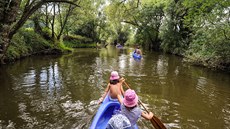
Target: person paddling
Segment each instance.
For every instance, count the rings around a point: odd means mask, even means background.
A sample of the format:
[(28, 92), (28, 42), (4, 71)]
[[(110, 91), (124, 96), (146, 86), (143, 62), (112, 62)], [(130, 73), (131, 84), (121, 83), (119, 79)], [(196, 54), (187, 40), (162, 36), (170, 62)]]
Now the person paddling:
[(137, 46), (134, 52), (135, 53), (141, 55), (142, 55), (142, 51), (140, 50), (140, 46)]
[(153, 115), (153, 113), (151, 112), (147, 113), (147, 112), (141, 110), (141, 109), (138, 105), (138, 96), (137, 96), (135, 91), (130, 89), (129, 89), (125, 91), (124, 95), (123, 104), (121, 106), (121, 114), (122, 114), (128, 118), (130, 122), (132, 127), (136, 124), (138, 120), (141, 116), (146, 119), (148, 120), (152, 119)]

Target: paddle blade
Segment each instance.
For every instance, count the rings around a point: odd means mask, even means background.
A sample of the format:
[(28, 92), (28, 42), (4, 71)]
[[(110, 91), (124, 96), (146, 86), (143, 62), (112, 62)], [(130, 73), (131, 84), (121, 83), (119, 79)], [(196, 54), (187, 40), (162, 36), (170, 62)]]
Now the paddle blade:
[(163, 123), (162, 123), (160, 119), (159, 120), (156, 116), (152, 116), (154, 117), (150, 120), (152, 124), (155, 128), (156, 129), (167, 129)]

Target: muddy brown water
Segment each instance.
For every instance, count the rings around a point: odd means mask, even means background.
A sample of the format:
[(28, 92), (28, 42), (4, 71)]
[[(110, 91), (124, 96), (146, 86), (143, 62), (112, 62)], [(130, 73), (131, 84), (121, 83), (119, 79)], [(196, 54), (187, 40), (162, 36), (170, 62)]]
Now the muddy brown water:
[[(116, 70), (125, 78), (127, 83), (138, 93), (139, 97), (146, 107), (162, 120), (167, 127), (173, 129), (230, 129), (230, 74), (224, 72), (212, 70), (200, 67), (191, 66), (182, 62), (181, 58), (171, 55), (153, 52), (144, 52), (143, 59), (139, 61), (134, 60), (131, 55), (133, 48), (117, 49), (109, 46), (107, 49), (76, 49), (74, 53), (60, 56), (33, 56), (17, 61), (13, 64), (2, 66), (0, 68), (0, 128), (31, 129), (88, 129), (95, 113), (98, 107), (97, 101), (107, 84), (110, 72)], [(140, 118), (138, 125), (140, 129), (149, 129), (153, 128), (150, 122)]]

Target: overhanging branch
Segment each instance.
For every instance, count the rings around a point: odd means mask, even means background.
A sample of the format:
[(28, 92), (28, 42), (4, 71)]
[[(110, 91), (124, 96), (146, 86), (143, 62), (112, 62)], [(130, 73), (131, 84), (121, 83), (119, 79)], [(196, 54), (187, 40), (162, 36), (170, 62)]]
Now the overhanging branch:
[(65, 0), (42, 0), (42, 2), (47, 3), (51, 2), (55, 2), (66, 3), (74, 5), (78, 7), (81, 7), (75, 3), (71, 1)]
[(9, 35), (10, 35), (11, 38), (24, 24), (31, 15), (35, 13), (34, 12), (38, 9), (43, 5), (47, 3), (54, 2), (66, 3), (74, 5), (78, 7), (80, 7), (80, 6), (71, 1), (65, 0), (42, 0), (36, 3), (36, 4), (32, 6), (32, 4), (28, 9), (24, 11), (21, 17), (17, 23), (15, 24), (11, 30)]
[(136, 26), (140, 27), (139, 26), (137, 23), (131, 21), (122, 21), (122, 22), (126, 23)]

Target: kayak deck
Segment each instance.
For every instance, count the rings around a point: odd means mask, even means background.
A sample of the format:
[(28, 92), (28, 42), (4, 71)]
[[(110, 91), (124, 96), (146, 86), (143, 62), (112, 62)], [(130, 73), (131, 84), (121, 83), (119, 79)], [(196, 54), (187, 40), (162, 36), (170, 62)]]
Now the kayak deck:
[(134, 59), (139, 59), (139, 60), (143, 57), (141, 55), (133, 52), (132, 56), (133, 56)]
[[(113, 101), (109, 100), (109, 99), (108, 95), (107, 95), (102, 103), (99, 108), (95, 116), (94, 117), (93, 121), (90, 127), (90, 129), (105, 129), (108, 123), (108, 122), (112, 116), (113, 115), (120, 111), (120, 103), (117, 101)], [(137, 125), (135, 125), (135, 129), (138, 129)]]
[(96, 114), (90, 127), (90, 129), (105, 129), (109, 120), (112, 116), (113, 115), (117, 112), (116, 111), (120, 109), (120, 103), (117, 101), (110, 101), (107, 95), (104, 100), (100, 106)]
[(108, 109), (105, 109), (103, 114), (100, 116), (96, 125), (96, 128), (94, 129), (105, 129), (107, 125), (108, 122), (112, 116), (113, 115), (114, 115), (115, 110), (119, 109), (120, 107), (120, 105), (118, 105), (115, 103), (114, 103), (112, 104), (115, 104), (116, 105), (112, 105), (111, 106), (112, 102), (111, 104), (109, 104), (106, 108)]

